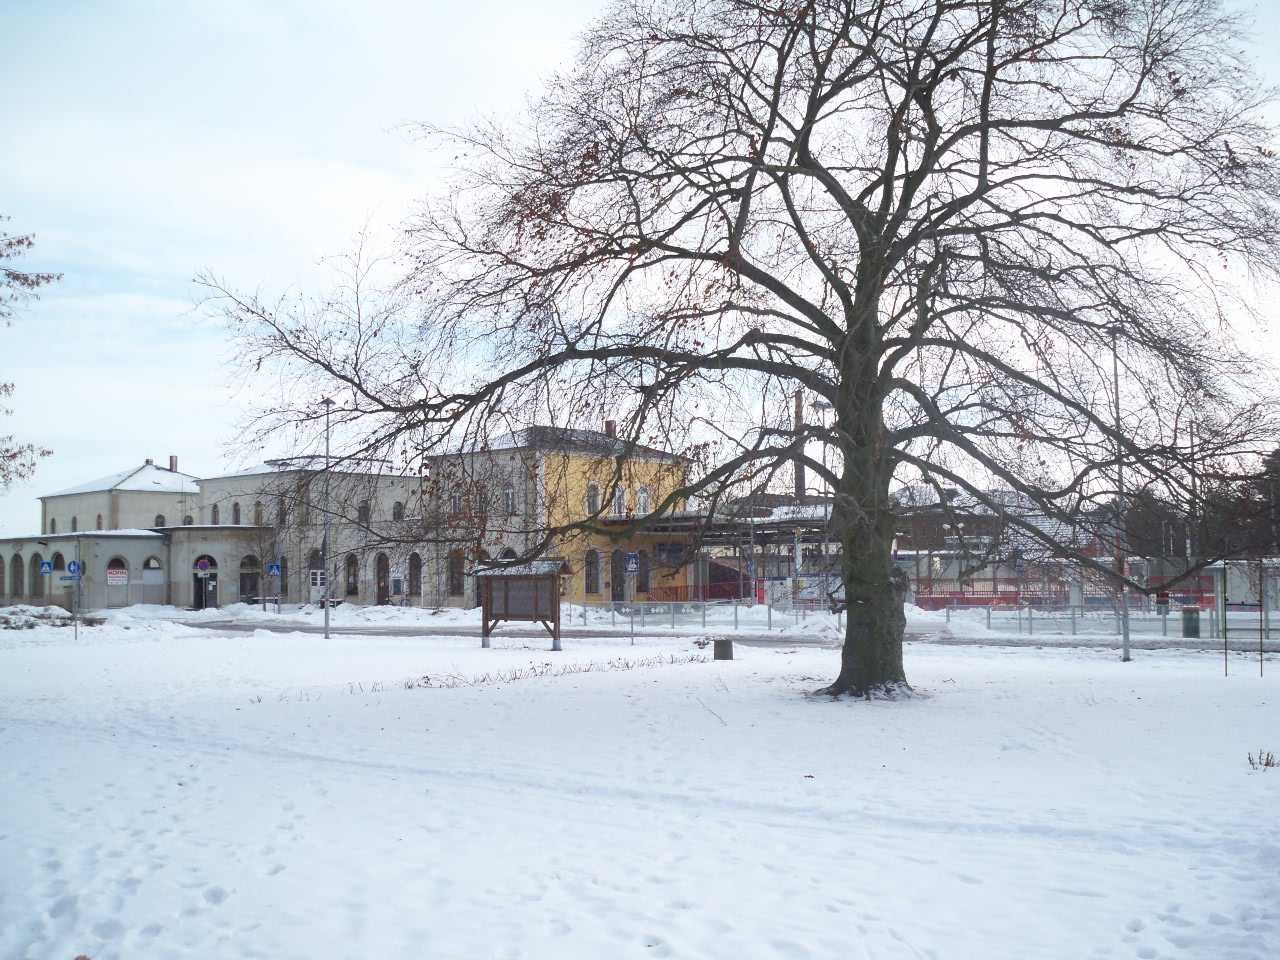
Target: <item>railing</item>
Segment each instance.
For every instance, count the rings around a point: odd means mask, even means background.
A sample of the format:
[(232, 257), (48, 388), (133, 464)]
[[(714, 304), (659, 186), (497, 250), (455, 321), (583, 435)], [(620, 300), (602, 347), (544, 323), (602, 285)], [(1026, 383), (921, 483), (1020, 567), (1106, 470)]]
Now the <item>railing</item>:
[(749, 594), (755, 581), (748, 579), (740, 590), (738, 582), (720, 582), (707, 584), (654, 586), (648, 591), (644, 599), (655, 603), (710, 601), (739, 599), (743, 597), (743, 589)]

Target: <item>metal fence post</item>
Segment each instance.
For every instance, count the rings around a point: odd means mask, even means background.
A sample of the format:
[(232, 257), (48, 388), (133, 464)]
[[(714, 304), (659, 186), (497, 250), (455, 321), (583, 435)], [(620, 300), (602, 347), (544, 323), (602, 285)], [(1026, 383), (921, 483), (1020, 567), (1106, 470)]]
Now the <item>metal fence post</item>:
[(767, 618), (767, 629), (771, 631), (772, 623), (772, 607), (771, 602), (766, 602)]
[(633, 602), (630, 608), (630, 627), (631, 645), (634, 645), (635, 635), (634, 629), (635, 627), (635, 606)]
[(1162, 627), (1162, 636), (1167, 636), (1167, 621), (1168, 615), (1166, 606), (1164, 611), (1161, 615)]
[(641, 619), (641, 623), (642, 629), (645, 625), (645, 604), (642, 600), (641, 602), (639, 602)]
[(1073, 637), (1076, 633), (1076, 609), (1074, 606), (1070, 606), (1070, 612), (1071, 634)]
[(734, 628), (736, 632), (738, 628), (738, 598), (734, 597), (733, 602)]
[(1028, 606), (1028, 635), (1034, 635), (1033, 608), (1034, 607)]
[(611, 599), (610, 602), (611, 622), (611, 626), (616, 626), (616, 601)]
[(676, 622), (676, 604), (673, 600), (670, 606), (671, 614), (671, 628), (675, 630)]
[(945, 619), (948, 624), (951, 618), (951, 605), (952, 604), (948, 603), (945, 608)]
[(991, 629), (992, 605), (988, 603), (986, 610), (986, 626), (989, 631)]
[(707, 604), (705, 598), (701, 601), (701, 616), (702, 628), (705, 629), (706, 625), (706, 610)]

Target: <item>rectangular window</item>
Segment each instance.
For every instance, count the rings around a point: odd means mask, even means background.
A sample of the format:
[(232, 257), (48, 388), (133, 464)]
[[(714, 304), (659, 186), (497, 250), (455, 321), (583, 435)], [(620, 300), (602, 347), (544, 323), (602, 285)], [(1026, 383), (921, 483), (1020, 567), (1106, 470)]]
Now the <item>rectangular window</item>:
[(461, 555), (451, 555), (448, 559), (449, 596), (463, 596), (465, 592), (465, 558)]

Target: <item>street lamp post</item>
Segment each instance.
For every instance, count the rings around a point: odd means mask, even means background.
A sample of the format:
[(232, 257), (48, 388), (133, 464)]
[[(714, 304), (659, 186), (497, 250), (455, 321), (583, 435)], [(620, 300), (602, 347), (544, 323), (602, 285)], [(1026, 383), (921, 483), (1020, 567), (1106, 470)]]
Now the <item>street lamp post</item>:
[(1113, 350), (1113, 378), (1117, 463), (1117, 541), (1116, 548), (1119, 570), (1120, 607), (1122, 624), (1122, 662), (1131, 661), (1130, 644), (1128, 593), (1126, 581), (1127, 537), (1126, 510), (1123, 465), (1123, 447), (1121, 437), (1122, 430), (1118, 364), (1118, 328), (1112, 328)]
[(322, 597), (322, 603), (324, 610), (324, 638), (330, 639), (330, 607), (329, 566), (330, 504), (329, 500), (330, 490), (330, 411), (335, 402), (326, 397), (321, 402), (325, 410), (325, 466), (324, 489), (324, 525), (322, 547), (324, 576), (325, 578)]

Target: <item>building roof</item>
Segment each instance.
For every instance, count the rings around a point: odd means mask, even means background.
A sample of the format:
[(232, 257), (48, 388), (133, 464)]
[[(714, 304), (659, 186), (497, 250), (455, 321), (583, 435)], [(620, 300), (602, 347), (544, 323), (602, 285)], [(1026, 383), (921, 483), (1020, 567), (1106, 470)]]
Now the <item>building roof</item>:
[(149, 464), (145, 464), (106, 477), (40, 497), (41, 500), (72, 495), (107, 492), (199, 493), (199, 481), (195, 477)]
[(637, 459), (659, 460), (674, 463), (684, 462), (679, 455), (640, 444), (635, 445), (628, 454), (628, 444), (625, 440), (599, 431), (543, 425), (537, 425), (497, 437), (489, 445), (490, 450), (517, 449), (535, 449), (541, 451), (572, 453), (585, 453), (597, 456), (620, 456), (625, 454)]

